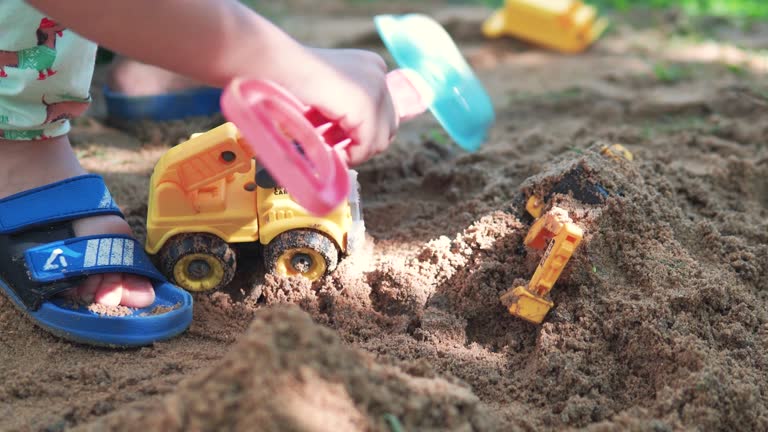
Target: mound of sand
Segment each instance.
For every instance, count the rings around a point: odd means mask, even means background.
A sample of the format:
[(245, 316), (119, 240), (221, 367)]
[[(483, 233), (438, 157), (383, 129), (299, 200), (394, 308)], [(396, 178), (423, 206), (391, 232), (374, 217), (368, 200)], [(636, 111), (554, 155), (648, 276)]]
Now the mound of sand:
[(308, 315), (296, 307), (282, 306), (260, 311), (245, 334), (221, 361), (194, 377), (183, 382), (173, 394), (150, 406), (126, 410), (90, 426), (97, 430), (153, 430), (176, 431), (199, 430), (326, 431), (384, 430), (393, 422), (407, 430), (458, 430), (488, 429), (490, 423), (479, 405), (479, 399), (466, 387), (438, 378), (421, 375), (416, 367), (408, 371), (376, 363), (370, 355), (344, 345), (332, 330), (315, 324)]

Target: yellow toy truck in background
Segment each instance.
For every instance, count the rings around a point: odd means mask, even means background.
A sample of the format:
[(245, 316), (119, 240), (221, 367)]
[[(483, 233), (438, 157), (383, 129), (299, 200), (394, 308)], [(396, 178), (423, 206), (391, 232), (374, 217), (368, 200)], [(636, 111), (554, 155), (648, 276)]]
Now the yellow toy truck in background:
[(236, 271), (236, 250), (233, 245), (239, 243), (260, 243), (263, 247), (263, 258), (267, 271), (284, 276), (302, 276), (314, 281), (335, 269), (340, 257), (348, 254), (364, 241), (364, 224), (362, 220), (356, 172), (350, 170), (350, 198), (325, 217), (314, 216), (297, 204), (271, 177), (267, 171), (258, 167), (255, 154), (250, 151), (234, 124), (226, 123), (205, 133), (193, 135), (189, 140), (169, 150), (158, 162), (151, 177), (148, 209), (146, 251), (157, 259), (159, 269), (174, 283), (187, 290), (195, 292), (219, 289), (230, 283)]
[(577, 53), (585, 50), (604, 33), (608, 25), (607, 20), (598, 16), (597, 9), (579, 0), (506, 0), (503, 7), (496, 11), (483, 23), (482, 30), (485, 36), (491, 38), (498, 38), (504, 36), (513, 36), (552, 49), (566, 53)]

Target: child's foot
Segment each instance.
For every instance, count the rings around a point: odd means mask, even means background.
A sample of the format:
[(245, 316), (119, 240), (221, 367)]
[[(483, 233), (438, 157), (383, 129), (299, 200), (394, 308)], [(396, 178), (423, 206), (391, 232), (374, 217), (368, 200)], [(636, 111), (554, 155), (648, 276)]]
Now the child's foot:
[[(13, 194), (85, 173), (78, 161), (66, 136), (37, 142), (0, 140), (0, 150), (2, 154), (0, 161), (0, 199)], [(145, 307), (153, 303), (155, 296), (152, 285), (147, 279), (132, 275), (115, 274), (91, 275), (77, 288), (70, 290), (67, 294), (88, 302), (94, 302), (109, 306)], [(130, 228), (124, 220), (117, 216), (101, 216), (81, 219), (75, 222), (74, 227), (77, 236), (111, 233), (132, 235)]]
[(119, 57), (112, 62), (107, 78), (107, 88), (110, 90), (106, 93), (107, 123), (111, 126), (128, 133), (145, 142), (166, 143), (174, 144), (187, 140), (191, 134), (210, 129), (223, 124), (224, 120), (220, 113), (220, 89), (215, 89), (168, 70)]
[(129, 96), (147, 96), (165, 94), (171, 92), (191, 89), (205, 86), (186, 77), (157, 67), (121, 57), (118, 57), (111, 66), (107, 84), (111, 90)]

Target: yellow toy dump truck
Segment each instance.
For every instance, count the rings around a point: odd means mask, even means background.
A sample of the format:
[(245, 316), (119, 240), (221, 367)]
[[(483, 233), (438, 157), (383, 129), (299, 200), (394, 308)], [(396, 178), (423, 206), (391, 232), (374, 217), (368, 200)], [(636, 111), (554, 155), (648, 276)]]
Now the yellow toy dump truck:
[(578, 0), (506, 0), (503, 8), (496, 11), (483, 23), (482, 31), (486, 37), (495, 38), (506, 36), (513, 36), (552, 49), (566, 53), (573, 53), (582, 52), (601, 36), (607, 27), (607, 20), (598, 16), (597, 9)]
[(319, 218), (309, 213), (295, 202), (257, 163), (237, 129), (231, 122), (204, 133), (193, 135), (189, 140), (169, 150), (158, 162), (151, 178), (148, 211), (146, 251), (157, 259), (159, 268), (172, 282), (190, 291), (206, 291), (224, 287), (232, 280), (236, 269), (236, 251), (233, 244), (259, 242), (263, 247), (263, 258), (268, 271), (285, 276), (302, 276), (314, 281), (336, 268), (340, 256), (350, 253), (364, 239), (364, 227), (360, 210), (356, 173), (350, 170), (351, 188), (350, 197), (328, 215)]

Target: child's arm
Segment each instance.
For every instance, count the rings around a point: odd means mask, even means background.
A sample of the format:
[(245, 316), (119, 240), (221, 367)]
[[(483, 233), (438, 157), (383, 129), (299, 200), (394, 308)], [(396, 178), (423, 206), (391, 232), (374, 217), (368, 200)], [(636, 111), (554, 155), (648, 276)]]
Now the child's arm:
[(252, 77), (272, 80), (284, 86), (306, 104), (315, 106), (334, 119), (339, 119), (358, 144), (350, 150), (352, 164), (360, 163), (386, 148), (397, 127), (397, 120), (385, 82), (386, 64), (377, 54), (356, 50), (324, 50), (305, 47), (258, 14), (234, 0), (28, 0), (29, 4), (81, 35), (128, 57), (173, 71), (214, 86), (223, 87), (234, 77)]

